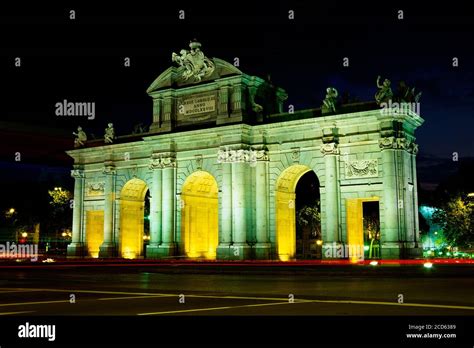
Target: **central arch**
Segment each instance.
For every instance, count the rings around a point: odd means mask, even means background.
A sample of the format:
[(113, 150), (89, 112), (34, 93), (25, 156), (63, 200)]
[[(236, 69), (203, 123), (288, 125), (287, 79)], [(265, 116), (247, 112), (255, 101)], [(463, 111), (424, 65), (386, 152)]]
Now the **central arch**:
[(145, 203), (145, 199), (148, 189), (146, 183), (142, 180), (135, 178), (128, 181), (121, 190), (120, 201), (120, 255), (124, 258), (136, 258), (143, 255), (144, 218)]
[(276, 234), (278, 258), (282, 261), (288, 261), (296, 258), (296, 242), (297, 238), (296, 233), (296, 187), (301, 177), (313, 170), (307, 166), (299, 164), (294, 164), (283, 171), (277, 180), (276, 185)]
[(218, 242), (218, 187), (215, 178), (207, 172), (203, 171), (196, 171), (189, 176), (183, 184), (181, 197), (182, 199), (182, 241), (184, 248), (185, 256), (192, 258), (215, 259)]

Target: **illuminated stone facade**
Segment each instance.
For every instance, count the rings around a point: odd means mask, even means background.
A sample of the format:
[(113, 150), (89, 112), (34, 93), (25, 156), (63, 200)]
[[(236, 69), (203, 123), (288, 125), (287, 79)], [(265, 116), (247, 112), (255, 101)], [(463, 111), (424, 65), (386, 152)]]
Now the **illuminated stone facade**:
[[(68, 249), (68, 256), (115, 257), (134, 258), (138, 257), (157, 258), (181, 257), (229, 260), (258, 259), (295, 259), (295, 187), (300, 177), (312, 169), (320, 181), (322, 242), (325, 247), (361, 243), (362, 225), (362, 203), (368, 201), (379, 201), (381, 258), (402, 258), (420, 255), (417, 197), (415, 130), (424, 122), (417, 114), (410, 112), (390, 114), (371, 103), (342, 106), (331, 114), (321, 115), (321, 108), (283, 112), (285, 91), (260, 78), (247, 75), (225, 61), (213, 58), (213, 67), (194, 80), (184, 66), (169, 68), (155, 80), (147, 91), (153, 101), (153, 118), (149, 133), (118, 137), (113, 144), (90, 142), (84, 147), (67, 152), (76, 161), (72, 173), (75, 180), (72, 242)], [(143, 250), (144, 201), (147, 191), (150, 197), (150, 234), (148, 246)]]

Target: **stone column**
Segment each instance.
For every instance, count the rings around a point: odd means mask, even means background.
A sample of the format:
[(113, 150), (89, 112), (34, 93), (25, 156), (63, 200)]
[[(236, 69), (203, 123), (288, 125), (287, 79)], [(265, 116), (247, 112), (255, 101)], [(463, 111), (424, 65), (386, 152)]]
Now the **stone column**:
[(225, 260), (229, 258), (232, 251), (230, 248), (232, 241), (232, 172), (231, 163), (226, 160), (226, 149), (220, 149), (218, 155), (218, 161), (222, 166), (222, 176), (221, 199), (220, 204), (221, 208), (220, 221), (219, 245), (217, 249), (217, 259)]
[(176, 161), (174, 155), (168, 154), (163, 156), (161, 160), (162, 172), (162, 241), (159, 247), (159, 254), (163, 257), (171, 256), (175, 255), (176, 249), (176, 245), (174, 237), (175, 233), (174, 229), (175, 225), (175, 216), (176, 204), (175, 199), (176, 195), (175, 184)]
[[(341, 242), (339, 236), (339, 215), (338, 186), (337, 167), (338, 163), (337, 159), (338, 151), (337, 143), (333, 142), (321, 145), (321, 150), (325, 159), (325, 223), (326, 229), (323, 233), (323, 242), (328, 246), (336, 247)], [(332, 255), (336, 255), (333, 252)]]
[(397, 188), (397, 174), (396, 170), (397, 163), (396, 159), (397, 143), (395, 137), (387, 137), (380, 139), (379, 144), (382, 152), (383, 190), (383, 210), (379, 213), (383, 214), (383, 226), (381, 226), (381, 252), (382, 258), (400, 258), (399, 221), (399, 207)]
[(159, 246), (162, 241), (162, 171), (159, 158), (152, 157), (149, 168), (153, 171), (153, 179), (150, 191), (151, 200), (150, 203), (150, 242), (147, 246), (147, 250), (146, 252), (147, 258), (154, 258), (159, 257)]
[(115, 190), (115, 177), (116, 173), (114, 165), (110, 162), (106, 162), (103, 171), (106, 177), (105, 179), (104, 196), (104, 239), (99, 252), (99, 258), (113, 257), (117, 257), (117, 250), (116, 245), (113, 234), (114, 214)]
[(247, 161), (249, 156), (248, 150), (243, 150), (233, 150), (233, 155), (231, 156), (232, 166), (232, 210), (233, 232), (232, 257), (234, 259), (248, 259), (250, 255), (250, 247), (247, 243), (247, 234), (249, 226), (247, 226), (247, 213), (248, 206), (246, 190), (250, 189), (250, 185), (247, 173), (248, 165)]
[(73, 215), (72, 236), (72, 242), (68, 245), (67, 249), (67, 253), (68, 257), (80, 257), (85, 255), (84, 240), (82, 231), (83, 229), (83, 210), (84, 188), (84, 182), (85, 178), (83, 170), (79, 169), (75, 169), (71, 171), (71, 176), (75, 178), (74, 193)]
[(409, 251), (409, 257), (422, 257), (423, 251), (420, 239), (419, 220), (419, 216), (418, 212), (419, 208), (418, 203), (417, 177), (416, 160), (416, 156), (418, 152), (418, 145), (415, 143), (411, 143), (410, 148), (411, 167), (412, 171), (413, 191), (413, 199), (412, 206), (413, 204), (414, 223), (414, 232), (413, 249)]
[(255, 150), (251, 159), (256, 161), (256, 236), (257, 242), (255, 247), (256, 249), (256, 259), (270, 259), (270, 254), (271, 244), (269, 243), (268, 224), (268, 195), (269, 191), (268, 182), (268, 163), (269, 157), (265, 150)]

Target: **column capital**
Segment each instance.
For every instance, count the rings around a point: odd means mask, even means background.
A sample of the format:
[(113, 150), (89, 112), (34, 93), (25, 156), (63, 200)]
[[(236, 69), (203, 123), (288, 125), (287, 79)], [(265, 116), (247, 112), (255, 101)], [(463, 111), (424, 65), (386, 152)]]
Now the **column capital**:
[(335, 155), (339, 154), (338, 144), (335, 142), (332, 142), (328, 143), (322, 144), (320, 149), (323, 155)]
[(149, 169), (154, 170), (171, 167), (176, 167), (176, 157), (175, 153), (169, 152), (165, 153), (155, 153), (150, 157), (149, 164)]
[(269, 161), (269, 155), (267, 150), (263, 149), (258, 150), (258, 149), (256, 150), (252, 150), (255, 157), (256, 161), (261, 162)]
[(418, 146), (415, 142), (410, 140), (403, 137), (398, 137), (391, 136), (387, 137), (383, 137), (379, 139), (379, 146), (381, 150), (388, 149), (396, 149), (405, 150), (410, 153), (416, 155), (418, 151)]
[(419, 145), (414, 142), (410, 142), (408, 147), (407, 150), (410, 153), (414, 155), (418, 155), (417, 154), (419, 150)]
[(74, 177), (72, 178), (77, 179), (84, 178), (85, 176), (84, 170), (80, 169), (75, 169), (71, 170), (71, 177)]
[(115, 165), (114, 165), (112, 161), (106, 161), (105, 163), (104, 161), (103, 174), (110, 175), (115, 175), (116, 173)]

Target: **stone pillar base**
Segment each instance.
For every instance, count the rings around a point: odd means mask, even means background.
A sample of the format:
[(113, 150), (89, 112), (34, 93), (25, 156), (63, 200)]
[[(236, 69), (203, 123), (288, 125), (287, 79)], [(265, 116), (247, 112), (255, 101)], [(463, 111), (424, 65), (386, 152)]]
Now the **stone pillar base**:
[(176, 243), (163, 243), (158, 246), (153, 245), (148, 248), (147, 249), (147, 258), (154, 258), (158, 259), (165, 258), (171, 258), (175, 256), (176, 256), (176, 254), (177, 248)]
[(381, 248), (381, 253), (382, 259), (405, 259), (422, 258), (423, 251), (421, 247), (412, 242), (402, 243), (404, 242), (396, 243), (382, 243)]
[(344, 243), (336, 242), (324, 242), (321, 248), (321, 255), (322, 259), (339, 259), (337, 260), (347, 259), (350, 257), (350, 253), (348, 249)]
[(413, 242), (404, 242), (399, 244), (403, 247), (402, 248), (400, 254), (400, 258), (404, 259), (408, 259), (421, 258), (423, 255), (423, 250), (421, 246), (420, 248), (420, 244)]
[(70, 258), (80, 258), (86, 256), (86, 249), (84, 244), (82, 243), (72, 243), (67, 246), (67, 257)]
[(161, 133), (168, 132), (172, 131), (172, 127), (170, 122), (169, 121), (167, 122), (163, 122), (160, 127), (160, 124), (158, 123), (152, 123), (152, 125), (150, 125), (150, 132), (157, 133)]
[(219, 260), (230, 260), (231, 258), (230, 254), (231, 255), (233, 251), (231, 248), (231, 247), (230, 243), (223, 243), (219, 244), (216, 250), (216, 259)]
[(149, 259), (155, 259), (159, 258), (160, 253), (159, 252), (159, 244), (151, 244), (146, 246), (146, 258)]
[(381, 247), (381, 258), (384, 259), (398, 259), (402, 258), (402, 254), (401, 243), (397, 242), (382, 242)]
[(236, 243), (232, 244), (220, 244), (217, 249), (217, 260), (247, 260), (252, 259), (252, 255), (253, 251), (249, 245), (245, 243)]
[(404, 258), (413, 259), (418, 258), (422, 258), (423, 256), (423, 248), (421, 247), (412, 247), (414, 248), (409, 248), (405, 249)]
[(248, 260), (252, 259), (252, 248), (246, 243), (235, 243), (230, 246), (229, 260)]
[(116, 245), (112, 243), (106, 244), (105, 243), (101, 245), (99, 249), (99, 258), (110, 258), (117, 257), (117, 250)]
[(261, 260), (269, 260), (271, 257), (271, 244), (269, 243), (257, 243), (254, 248), (255, 252), (254, 251), (255, 257), (256, 259)]

